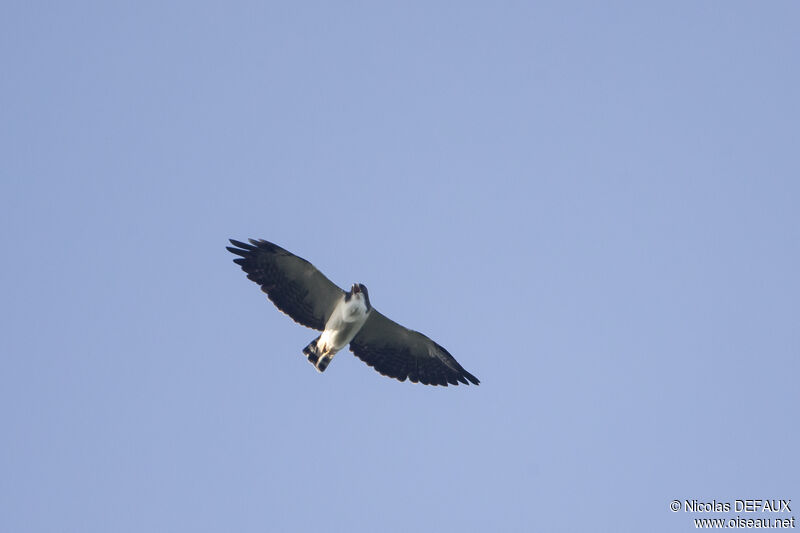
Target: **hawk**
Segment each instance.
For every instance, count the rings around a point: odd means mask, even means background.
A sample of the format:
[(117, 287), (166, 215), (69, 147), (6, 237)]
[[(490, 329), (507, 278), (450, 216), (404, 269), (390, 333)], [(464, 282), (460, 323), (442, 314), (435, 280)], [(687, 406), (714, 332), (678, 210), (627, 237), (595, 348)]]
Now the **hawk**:
[(332, 282), (310, 262), (268, 241), (250, 239), (249, 244), (231, 239), (233, 246), (226, 249), (240, 257), (234, 259), (251, 280), (257, 283), (276, 307), (299, 324), (323, 332), (304, 348), (303, 352), (319, 372), (325, 371), (335, 354), (349, 344), (350, 349), (356, 356), (383, 375), (403, 381), (433, 385), (479, 384), (479, 380), (460, 365), (447, 350), (423, 334), (406, 328), (388, 318), (372, 307), (367, 287), (360, 283), (354, 283), (349, 291), (345, 291)]

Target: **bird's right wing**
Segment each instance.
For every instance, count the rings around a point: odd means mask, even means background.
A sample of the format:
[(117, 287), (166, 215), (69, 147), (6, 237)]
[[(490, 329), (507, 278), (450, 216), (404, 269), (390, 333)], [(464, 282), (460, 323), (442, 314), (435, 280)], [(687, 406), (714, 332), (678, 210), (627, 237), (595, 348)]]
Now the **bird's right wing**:
[(463, 368), (447, 350), (423, 334), (404, 327), (388, 318), (373, 308), (365, 323), (350, 343), (350, 350), (359, 358), (382, 374), (403, 381), (407, 379), (415, 383), (420, 382), (427, 385), (438, 385), (479, 384), (479, 380)]
[(293, 320), (307, 327), (323, 331), (328, 319), (339, 300), (343, 297), (344, 291), (331, 281), (309, 262), (268, 241), (250, 239), (248, 244), (231, 239), (230, 242), (236, 247), (226, 247), (229, 251), (242, 257), (234, 259), (235, 263), (239, 264), (249, 279), (259, 284), (261, 288), (278, 309), (290, 316)]

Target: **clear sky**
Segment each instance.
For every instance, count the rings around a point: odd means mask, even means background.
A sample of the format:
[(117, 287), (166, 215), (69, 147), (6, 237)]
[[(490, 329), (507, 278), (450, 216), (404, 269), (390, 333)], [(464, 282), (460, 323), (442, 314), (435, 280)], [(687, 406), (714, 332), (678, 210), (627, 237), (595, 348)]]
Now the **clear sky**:
[[(800, 515), (797, 406), (800, 347), (800, 8), (796, 2), (303, 2), (78, 2), (9, 2), (0, 17), (0, 205), (2, 250), (0, 364), (0, 532), (527, 531), (691, 531), (696, 513), (669, 511), (671, 500), (794, 499), (793, 515)], [(383, 378), (345, 350), (319, 375), (300, 352), (316, 334), (284, 317), (233, 263), (225, 247), (230, 237), (270, 239), (314, 263), (341, 286), (364, 282), (376, 309), (438, 341), (483, 383), (478, 387), (426, 387)]]

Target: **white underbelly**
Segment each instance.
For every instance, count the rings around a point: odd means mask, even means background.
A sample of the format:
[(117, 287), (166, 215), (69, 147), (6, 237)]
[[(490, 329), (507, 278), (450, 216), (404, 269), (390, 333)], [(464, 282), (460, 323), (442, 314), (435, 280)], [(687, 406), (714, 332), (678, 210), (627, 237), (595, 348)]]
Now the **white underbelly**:
[(324, 330), (317, 345), (321, 347), (325, 355), (332, 355), (348, 345), (358, 332), (363, 322), (350, 322), (348, 323), (336, 324), (333, 328)]
[(325, 329), (321, 335), (317, 345), (321, 355), (331, 356), (348, 345), (352, 339), (356, 336), (366, 320), (368, 316), (366, 308), (361, 302), (346, 302), (342, 301), (331, 316), (326, 324)]

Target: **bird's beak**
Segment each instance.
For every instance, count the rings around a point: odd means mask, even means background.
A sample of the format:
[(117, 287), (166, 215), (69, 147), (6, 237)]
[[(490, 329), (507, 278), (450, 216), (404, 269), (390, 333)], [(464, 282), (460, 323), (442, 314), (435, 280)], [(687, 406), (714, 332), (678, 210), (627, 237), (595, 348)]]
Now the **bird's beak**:
[(354, 284), (352, 287), (352, 293), (355, 294), (359, 293), (361, 292), (360, 288), (358, 284)]

